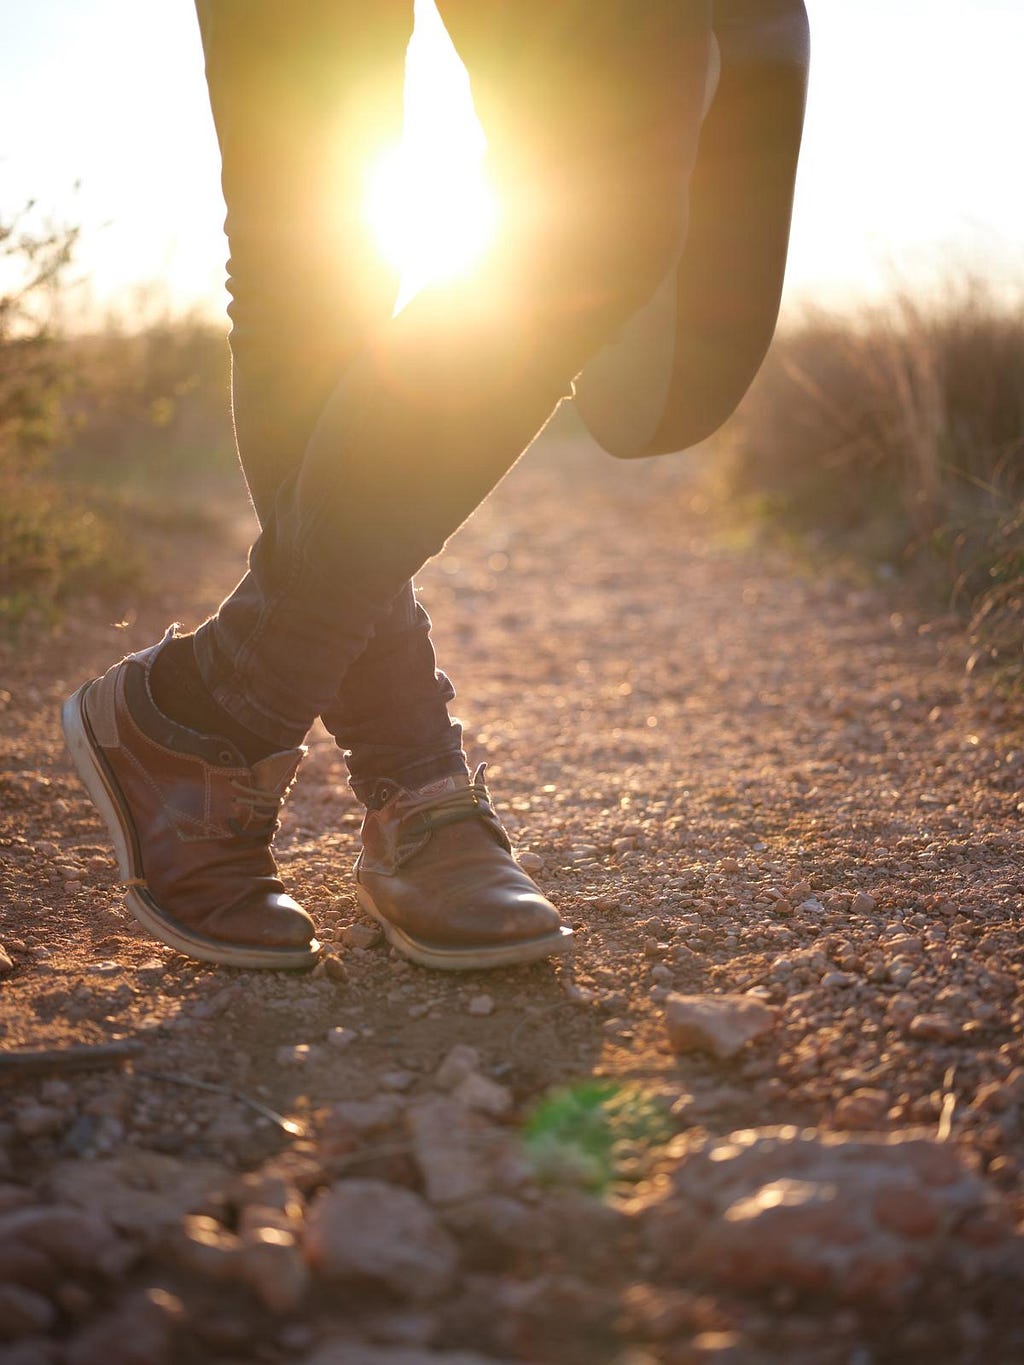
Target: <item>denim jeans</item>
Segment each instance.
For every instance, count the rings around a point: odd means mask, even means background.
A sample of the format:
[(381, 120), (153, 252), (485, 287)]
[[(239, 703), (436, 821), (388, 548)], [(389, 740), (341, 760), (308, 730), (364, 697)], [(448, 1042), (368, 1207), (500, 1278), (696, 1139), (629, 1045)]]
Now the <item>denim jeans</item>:
[(253, 731), (285, 746), (300, 742), (318, 713), (350, 753), (354, 784), (363, 795), (378, 777), (428, 779), (462, 769), (459, 728), (446, 714), (452, 687), (435, 669), (427, 617), (413, 597), (409, 581), (499, 481), (544, 424), (585, 362), (650, 295), (677, 256), (685, 233), (686, 187), (695, 156), (710, 32), (708, 0), (441, 0), (441, 13), (468, 69), (505, 211), (500, 242), (477, 277), (425, 290), (394, 319), (390, 315), (395, 283), (375, 257), (359, 208), (365, 158), (399, 129), (403, 52), (411, 30), (411, 0), (291, 0), (198, 0), (227, 208), (233, 399), (240, 456), (262, 526), (244, 577), (195, 636), (199, 667), (216, 700)]

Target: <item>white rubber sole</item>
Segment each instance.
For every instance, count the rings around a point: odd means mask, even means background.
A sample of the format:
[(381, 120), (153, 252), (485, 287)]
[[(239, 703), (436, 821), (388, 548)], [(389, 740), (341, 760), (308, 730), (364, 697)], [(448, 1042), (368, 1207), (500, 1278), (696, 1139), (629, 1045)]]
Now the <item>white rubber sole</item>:
[[(126, 882), (144, 878), (144, 873), (133, 833), (132, 823), (115, 778), (110, 772), (94, 739), (84, 709), (84, 696), (91, 684), (87, 681), (63, 704), (61, 720), (66, 744), (77, 773), (110, 834), (121, 879)], [(321, 947), (315, 940), (305, 949), (256, 948), (232, 945), (192, 932), (169, 917), (153, 902), (145, 886), (131, 885), (125, 892), (124, 903), (142, 926), (153, 936), (168, 946), (190, 957), (218, 965), (263, 969), (296, 969), (312, 967), (318, 959)]]
[(507, 945), (490, 947), (446, 948), (426, 944), (413, 938), (389, 921), (377, 908), (365, 887), (357, 881), (356, 890), (360, 905), (381, 927), (388, 941), (402, 956), (419, 965), (436, 970), (459, 971), (490, 969), (525, 964), (566, 953), (573, 947), (573, 929), (562, 925), (558, 932), (535, 939)]

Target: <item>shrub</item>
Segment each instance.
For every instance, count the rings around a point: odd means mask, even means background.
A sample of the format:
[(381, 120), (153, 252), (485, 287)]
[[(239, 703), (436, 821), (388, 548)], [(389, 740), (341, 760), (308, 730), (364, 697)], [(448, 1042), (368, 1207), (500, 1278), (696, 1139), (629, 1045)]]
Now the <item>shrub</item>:
[(849, 550), (924, 570), (928, 581), (970, 614), (980, 653), (997, 661), (1024, 667), (1020, 609), (1024, 591), (1024, 320), (1015, 304), (977, 280), (968, 279), (924, 304), (900, 292), (890, 304), (847, 317), (810, 313), (783, 326), (759, 378), (725, 433), (729, 493), (762, 508), (776, 522), (795, 530), (814, 530)]

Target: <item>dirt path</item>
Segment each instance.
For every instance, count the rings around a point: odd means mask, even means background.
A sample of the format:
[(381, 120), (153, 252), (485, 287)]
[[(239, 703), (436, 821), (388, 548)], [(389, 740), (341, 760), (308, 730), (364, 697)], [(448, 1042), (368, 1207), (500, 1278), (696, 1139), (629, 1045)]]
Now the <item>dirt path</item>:
[[(0, 1042), (6, 1051), (132, 1040), (142, 1048), (127, 1068), (11, 1079), (0, 1066), (0, 1343), (0, 1362), (316, 1361), (318, 1365), (470, 1365), (483, 1359), (574, 1363), (1006, 1361), (1024, 1358), (1021, 1143), (1024, 1133), (1024, 958), (1019, 927), (1024, 886), (1024, 716), (964, 674), (965, 645), (951, 620), (921, 621), (881, 593), (807, 575), (776, 554), (738, 544), (709, 524), (685, 467), (622, 466), (558, 442), (529, 456), (422, 578), (442, 665), (454, 676), (471, 759), (489, 759), (489, 781), (518, 849), (577, 932), (576, 962), (449, 979), (398, 962), (360, 922), (350, 879), (359, 819), (338, 750), (317, 729), (278, 836), (284, 879), (316, 917), (333, 964), (301, 978), (209, 969), (141, 937), (121, 903), (105, 833), (71, 773), (58, 736), (57, 705), (79, 681), (156, 638), (174, 617), (195, 625), (240, 573), (247, 526), (240, 505), (223, 535), (165, 537), (154, 550), (168, 586), (119, 626), (95, 603), (35, 651), (0, 655), (0, 944)], [(670, 1047), (664, 1015), (672, 993), (746, 996), (772, 1026), (730, 1058)], [(809, 1131), (756, 1134), (747, 1156), (725, 1134), (783, 1124)], [(571, 1091), (528, 1124), (537, 1102), (556, 1085)], [(365, 1191), (370, 1221), (347, 1203)], [(290, 1133), (247, 1100), (288, 1118)]]

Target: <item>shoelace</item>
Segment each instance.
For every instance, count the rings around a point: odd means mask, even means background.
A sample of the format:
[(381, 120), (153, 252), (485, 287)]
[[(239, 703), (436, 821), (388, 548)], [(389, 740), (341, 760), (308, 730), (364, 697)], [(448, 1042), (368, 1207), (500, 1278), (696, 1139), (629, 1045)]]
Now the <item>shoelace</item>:
[(494, 827), (504, 837), (504, 833), (493, 809), (484, 779), (487, 764), (481, 764), (476, 771), (471, 786), (436, 795), (412, 796), (398, 803), (398, 812), (403, 825), (409, 822), (409, 832), (415, 836), (428, 833), (436, 829), (472, 819), (481, 819)]
[(237, 801), (250, 807), (253, 813), (263, 817), (262, 822), (243, 829), (239, 821), (233, 817), (228, 817), (227, 826), (237, 838), (254, 842), (265, 842), (276, 830), (278, 826), (277, 817), (283, 798), (274, 792), (248, 784), (240, 779), (231, 778), (231, 784), (238, 794)]

